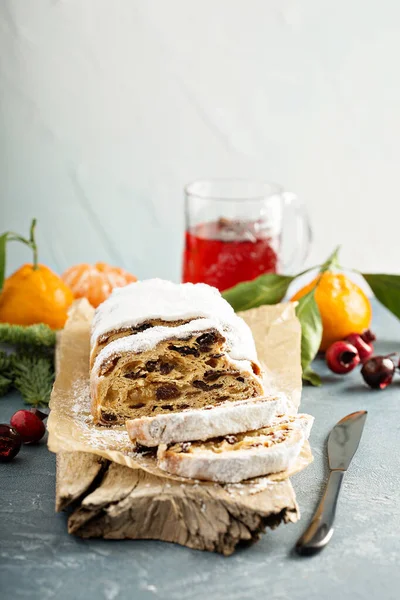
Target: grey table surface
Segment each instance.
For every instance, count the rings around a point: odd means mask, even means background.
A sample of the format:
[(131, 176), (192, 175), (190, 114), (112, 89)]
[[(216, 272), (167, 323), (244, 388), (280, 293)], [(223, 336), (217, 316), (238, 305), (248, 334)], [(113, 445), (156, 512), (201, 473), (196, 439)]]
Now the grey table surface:
[[(256, 545), (238, 551), (229, 558), (155, 541), (129, 541), (81, 540), (66, 534), (66, 515), (54, 513), (55, 473), (55, 458), (47, 449), (45, 443), (24, 448), (12, 463), (0, 465), (0, 598), (59, 599), (165, 599), (198, 600), (207, 598), (242, 599), (265, 597), (275, 600), (332, 599), (348, 600), (369, 599), (391, 600), (400, 598), (400, 377), (388, 390), (375, 393), (363, 384), (359, 371), (342, 378), (331, 374), (321, 361), (316, 361), (316, 369), (323, 375), (324, 385), (320, 389), (305, 387), (301, 409), (316, 416), (311, 441), (315, 462), (292, 479), (302, 514), (301, 521), (267, 532)], [(367, 409), (369, 413), (361, 445), (347, 474), (339, 505), (334, 536), (328, 548), (313, 558), (300, 558), (292, 552), (295, 541), (307, 524), (320, 497), (327, 474), (325, 440), (331, 428), (342, 416), (359, 409)], [(377, 351), (387, 353), (400, 349), (400, 323), (384, 310), (376, 308), (373, 326), (378, 336)], [(15, 393), (0, 400), (0, 422), (6, 422), (23, 403)]]

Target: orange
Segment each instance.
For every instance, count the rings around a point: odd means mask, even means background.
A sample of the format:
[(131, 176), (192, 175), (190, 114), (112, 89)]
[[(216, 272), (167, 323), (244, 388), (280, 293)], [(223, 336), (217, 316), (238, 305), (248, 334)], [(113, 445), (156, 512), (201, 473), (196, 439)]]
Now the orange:
[(103, 262), (99, 262), (94, 265), (84, 263), (73, 266), (66, 270), (62, 276), (63, 281), (71, 288), (75, 298), (86, 297), (95, 308), (107, 298), (115, 287), (122, 287), (130, 283), (137, 281), (137, 278), (121, 268), (111, 266)]
[[(372, 310), (370, 302), (363, 290), (345, 275), (341, 273), (327, 272), (323, 274), (315, 291), (315, 299), (320, 311), (323, 327), (323, 333), (320, 350), (325, 351), (333, 342), (343, 339), (351, 333), (361, 333), (370, 326), (372, 315)], [(301, 289), (292, 297), (292, 301), (297, 300), (312, 290), (319, 279), (317, 278)]]
[(36, 268), (31, 264), (25, 264), (5, 280), (0, 297), (0, 322), (23, 325), (29, 325), (37, 323), (45, 323), (55, 330), (63, 327), (67, 318), (67, 311), (73, 300), (73, 295), (71, 291), (58, 275), (45, 265), (37, 264)]

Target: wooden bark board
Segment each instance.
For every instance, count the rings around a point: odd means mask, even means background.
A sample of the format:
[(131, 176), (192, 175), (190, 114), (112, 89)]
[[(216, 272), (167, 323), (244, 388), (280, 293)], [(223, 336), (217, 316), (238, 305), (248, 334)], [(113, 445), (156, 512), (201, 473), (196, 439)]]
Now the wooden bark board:
[(61, 511), (77, 501), (90, 489), (96, 479), (107, 464), (106, 460), (93, 454), (81, 452), (61, 452), (56, 455), (56, 511)]
[(72, 508), (68, 520), (68, 531), (83, 538), (98, 537), (109, 539), (154, 539), (177, 543), (195, 549), (213, 551), (228, 555), (234, 551), (238, 544), (254, 542), (267, 527), (274, 528), (281, 523), (296, 522), (300, 516), (290, 480), (272, 482), (263, 489), (248, 493), (247, 485), (187, 484), (156, 476), (141, 469), (133, 469), (106, 460), (93, 454), (78, 452), (57, 454), (56, 506), (58, 510)]

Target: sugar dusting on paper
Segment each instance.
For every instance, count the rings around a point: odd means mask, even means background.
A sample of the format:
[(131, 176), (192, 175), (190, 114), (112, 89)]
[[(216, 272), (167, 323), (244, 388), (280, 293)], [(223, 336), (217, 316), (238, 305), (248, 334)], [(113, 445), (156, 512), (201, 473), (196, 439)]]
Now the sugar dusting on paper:
[(89, 383), (78, 379), (72, 386), (71, 390), (73, 398), (71, 406), (71, 415), (85, 440), (94, 448), (99, 448), (108, 449), (114, 447), (121, 449), (126, 446), (127, 448), (132, 449), (132, 443), (124, 426), (112, 427), (97, 426), (94, 424), (93, 417), (90, 411), (90, 392)]

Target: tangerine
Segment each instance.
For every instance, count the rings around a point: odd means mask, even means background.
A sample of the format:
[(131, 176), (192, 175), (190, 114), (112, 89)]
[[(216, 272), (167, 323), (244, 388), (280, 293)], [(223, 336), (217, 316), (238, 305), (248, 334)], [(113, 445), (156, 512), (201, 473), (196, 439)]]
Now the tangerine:
[[(67, 318), (67, 312), (74, 299), (71, 291), (58, 275), (45, 265), (38, 263), (38, 251), (35, 237), (36, 219), (32, 219), (29, 238), (25, 238), (17, 233), (9, 231), (2, 234), (0, 238), (0, 322), (22, 325), (30, 325), (38, 323), (45, 323), (55, 330), (63, 327)], [(25, 264), (6, 279), (4, 279), (6, 262), (6, 244), (10, 241), (18, 241), (30, 248), (33, 254), (33, 264)]]
[(360, 333), (369, 328), (372, 316), (372, 310), (370, 301), (362, 289), (344, 274), (327, 271), (297, 292), (291, 299), (293, 301), (298, 300), (315, 288), (315, 299), (321, 315), (323, 331), (320, 350), (324, 351), (335, 341), (342, 340), (352, 333)]
[(25, 264), (5, 280), (0, 297), (0, 322), (23, 325), (31, 325), (37, 323), (45, 323), (55, 330), (63, 327), (67, 318), (67, 312), (74, 299), (71, 291), (58, 275), (45, 265), (41, 264)]
[(73, 266), (66, 270), (62, 276), (63, 281), (70, 287), (75, 297), (78, 298), (86, 297), (92, 306), (96, 308), (101, 303), (108, 298), (114, 288), (118, 287), (122, 287), (130, 283), (137, 281), (136, 277), (121, 268), (111, 266), (103, 262), (99, 262), (94, 265), (84, 263)]

